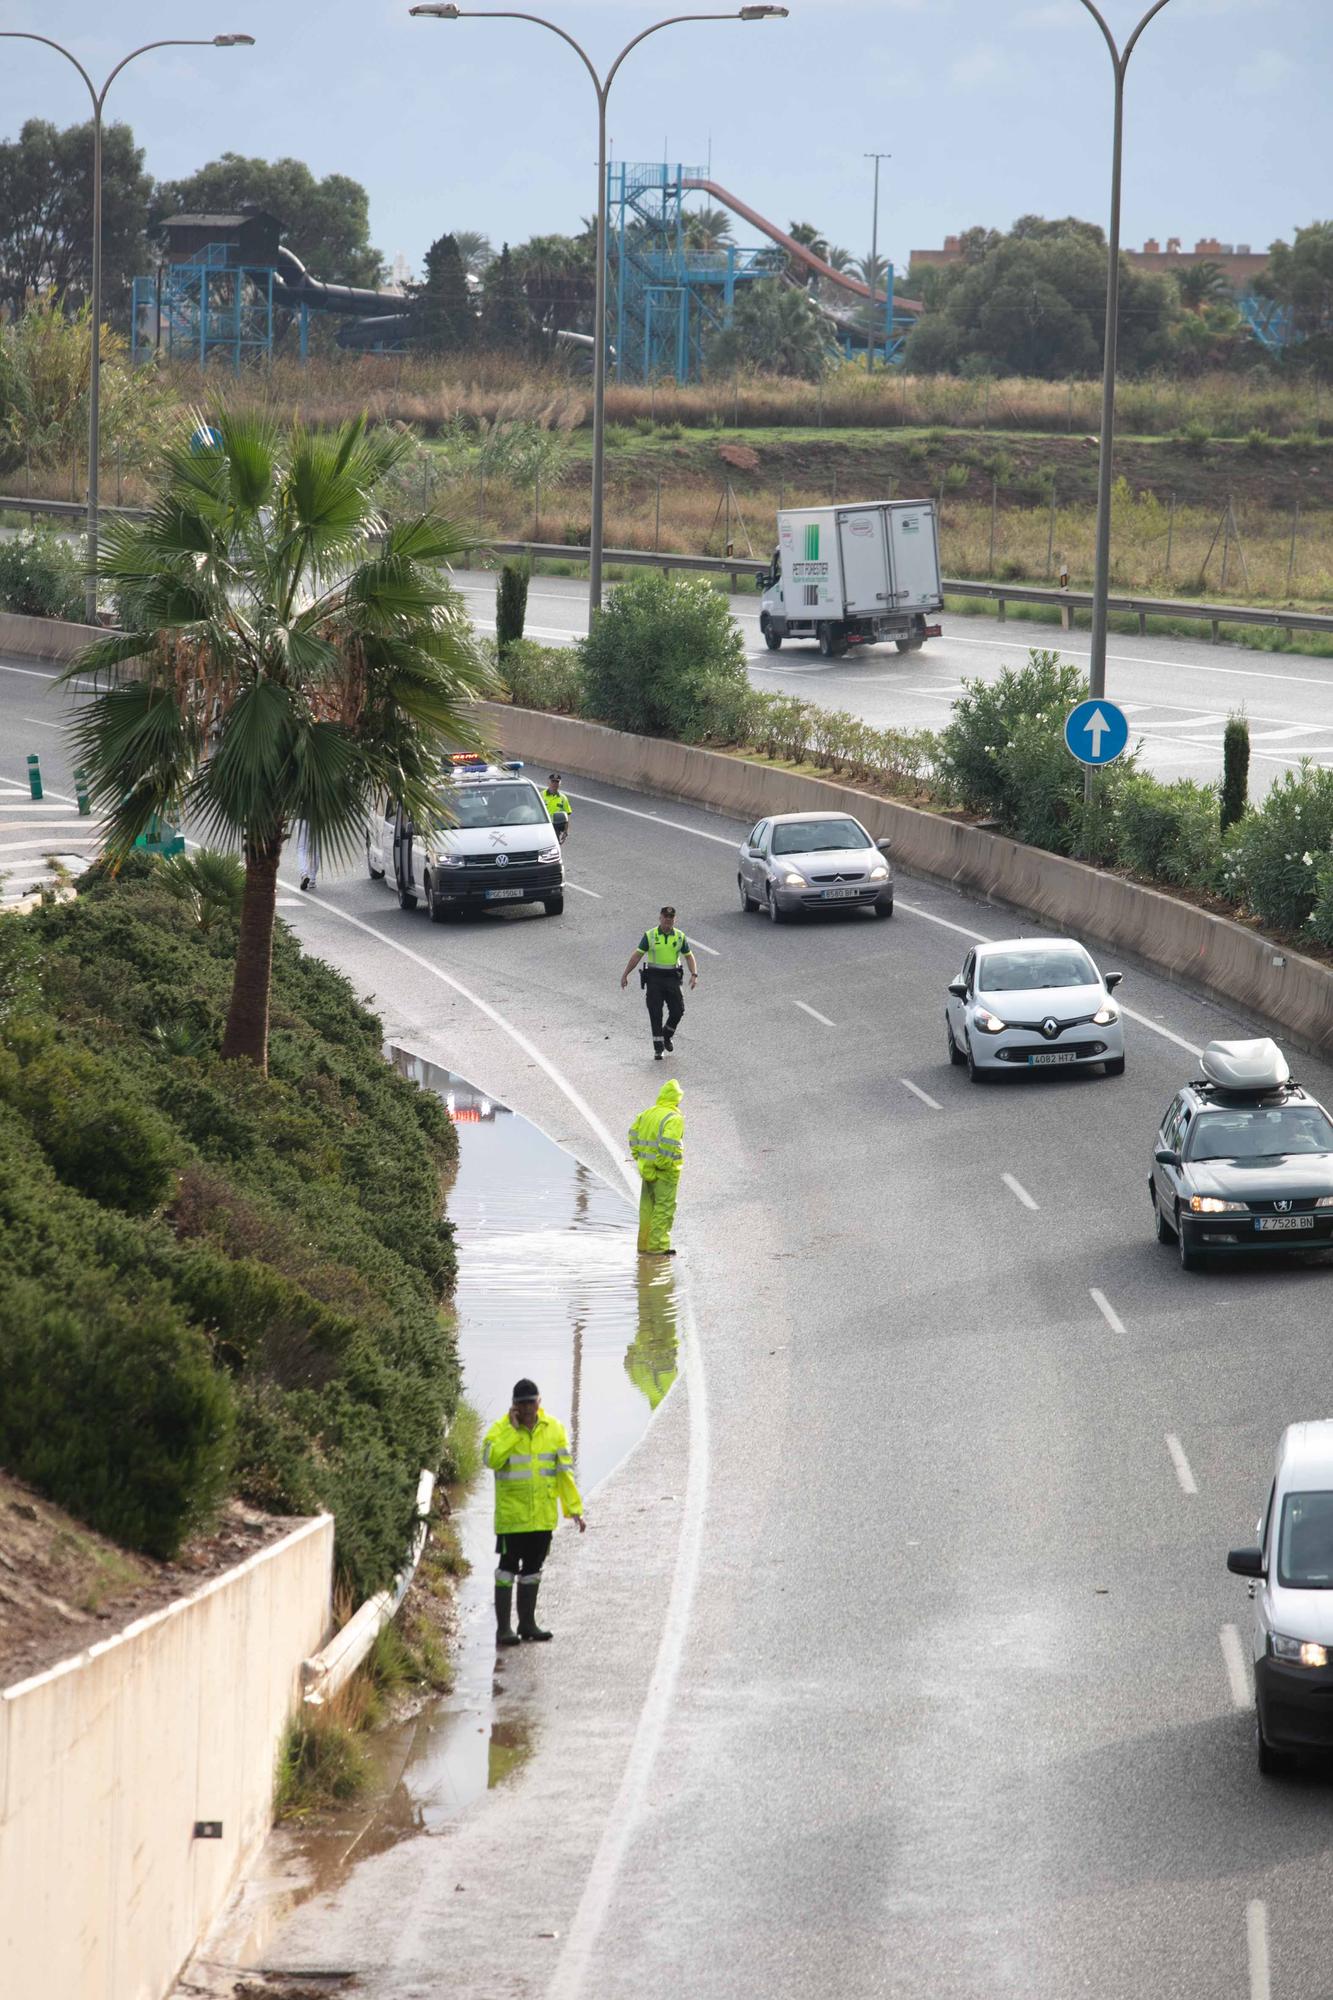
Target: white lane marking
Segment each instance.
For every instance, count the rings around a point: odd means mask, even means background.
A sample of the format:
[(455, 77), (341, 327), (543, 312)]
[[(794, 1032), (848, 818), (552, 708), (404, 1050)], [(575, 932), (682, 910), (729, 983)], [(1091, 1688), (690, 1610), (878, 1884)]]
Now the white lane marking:
[(738, 850), (741, 843), (734, 835), (723, 836), (668, 819), (659, 814), (625, 807), (615, 803), (572, 792), (567, 795), (573, 800), (578, 800), (626, 815), (642, 819), (654, 824), (686, 832)]
[(703, 943), (691, 933), (689, 940), (691, 949), (701, 951), (708, 955), (718, 957), (722, 955), (718, 949)]
[(1232, 1700), (1235, 1707), (1245, 1709), (1252, 1705), (1247, 1670), (1239, 1633), (1236, 1625), (1228, 1624), (1221, 1629), (1220, 1642)]
[(1246, 1912), (1246, 1926), (1250, 2000), (1270, 2000), (1271, 1994), (1267, 1905), (1263, 1899), (1255, 1898), (1248, 1902)]
[(1090, 1296), (1113, 1333), (1121, 1335), (1126, 1334), (1126, 1328), (1102, 1291), (1097, 1288), (1090, 1288)]
[[(41, 851), (48, 848), (50, 844), (34, 836), (18, 841), (0, 842), (0, 853), (10, 853), (26, 851)], [(58, 825), (69, 826), (86, 825), (88, 822), (67, 821), (54, 823)], [(90, 833), (90, 839), (97, 837)]]
[(1023, 1206), (1032, 1211), (1037, 1211), (1039, 1205), (1015, 1177), (1006, 1172), (1001, 1177), (1004, 1183), (1020, 1202)]
[[(1170, 660), (1138, 655), (1116, 655), (1108, 653), (1107, 658), (1128, 666), (1152, 666), (1219, 676), (1287, 682), (1329, 689), (1333, 682), (1328, 678), (1267, 672), (1262, 668), (1229, 668), (1179, 659)], [(944, 642), (1013, 650), (1013, 642), (983, 639), (950, 632)], [(1061, 658), (1083, 666), (1088, 664), (1089, 656), (1062, 648), (1057, 650)]]
[(303, 896), (284, 896), (280, 895), (275, 898), (275, 903), (277, 908), (298, 908), (302, 906), (304, 900)]
[(0, 663), (0, 671), (41, 679), (51, 683), (59, 679), (58, 675), (35, 669), (22, 667), (8, 663)]
[(566, 878), (564, 887), (569, 890), (598, 900), (602, 899), (600, 892), (596, 892), (574, 883)]
[(1176, 1434), (1168, 1433), (1165, 1440), (1170, 1455), (1182, 1490), (1186, 1495), (1196, 1495), (1198, 1490), (1195, 1478), (1180, 1440)]
[(928, 1108), (940, 1112), (943, 1108), (939, 1102), (907, 1078), (901, 1078), (900, 1081), (905, 1089), (920, 1101)]
[(43, 719), (24, 716), (20, 719), (26, 726), (34, 726), (62, 733), (66, 725), (54, 723)]
[(835, 1023), (803, 1001), (797, 1000), (793, 1004), (823, 1025), (831, 1029), (836, 1027)]

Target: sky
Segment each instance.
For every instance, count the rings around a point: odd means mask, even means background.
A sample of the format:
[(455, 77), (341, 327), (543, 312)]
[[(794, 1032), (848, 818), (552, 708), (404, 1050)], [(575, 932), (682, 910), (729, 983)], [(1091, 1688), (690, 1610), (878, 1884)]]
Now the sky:
[[(713, 178), (780, 225), (805, 219), (858, 256), (870, 249), (873, 150), (892, 155), (881, 167), (880, 246), (903, 269), (911, 252), (976, 223), (1004, 228), (1023, 212), (1107, 219), (1113, 72), (1104, 42), (1080, 0), (791, 0), (790, 18), (747, 24), (731, 20), (665, 28), (627, 58), (609, 98), (613, 158), (711, 164)], [(225, 151), (303, 158), (316, 174), (346, 172), (369, 190), (372, 239), (390, 262), (401, 251), (416, 270), (428, 243), (448, 228), (482, 229), (494, 242), (575, 229), (596, 203), (596, 112), (592, 84), (575, 55), (547, 31), (515, 20), (412, 21), (402, 0), (3, 0), (0, 26), (43, 33), (72, 47), (99, 81), (127, 50), (154, 37), (250, 31), (255, 49), (166, 49), (139, 58), (113, 85), (106, 113), (129, 121), (155, 175), (175, 178)], [(1261, 248), (1303, 223), (1332, 216), (1333, 0), (1172, 0), (1145, 32), (1127, 72), (1123, 242), (1211, 237)], [(86, 90), (64, 60), (35, 44), (7, 42), (0, 70), (0, 133), (12, 137), (32, 114), (65, 124), (87, 115)], [(581, 41), (599, 68), (667, 8), (634, 0), (530, 0)], [(1149, 0), (1100, 0), (1113, 32), (1130, 30)], [(759, 240), (738, 221), (737, 242)]]

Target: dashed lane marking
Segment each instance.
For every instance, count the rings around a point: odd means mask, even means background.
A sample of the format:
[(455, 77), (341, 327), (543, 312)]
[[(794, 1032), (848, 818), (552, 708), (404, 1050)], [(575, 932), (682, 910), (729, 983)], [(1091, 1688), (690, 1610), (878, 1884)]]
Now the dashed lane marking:
[(1248, 1901), (1246, 1913), (1247, 1950), (1250, 2000), (1270, 2000), (1271, 1993), (1267, 1904), (1263, 1899), (1255, 1898)]
[(1236, 1625), (1228, 1624), (1221, 1629), (1220, 1643), (1233, 1705), (1239, 1709), (1246, 1709), (1252, 1704), (1247, 1670), (1239, 1633)]
[(1030, 1194), (1014, 1176), (1006, 1172), (1001, 1177), (1004, 1183), (1024, 1207), (1031, 1211), (1038, 1211), (1039, 1205)]
[(1180, 1440), (1176, 1434), (1167, 1433), (1165, 1440), (1168, 1451), (1171, 1457), (1181, 1489), (1186, 1495), (1196, 1495), (1198, 1490), (1195, 1478)]
[(905, 1089), (928, 1108), (937, 1111), (942, 1111), (943, 1107), (939, 1102), (907, 1078), (901, 1078), (900, 1081)]
[(1090, 1296), (1107, 1324), (1114, 1333), (1121, 1335), (1126, 1334), (1126, 1328), (1104, 1293), (1099, 1288), (1090, 1288)]
[(600, 892), (593, 891), (566, 879), (564, 887), (569, 890), (597, 900), (603, 899)]
[(835, 1023), (803, 1001), (797, 1000), (793, 1004), (821, 1024), (831, 1029), (836, 1027)]

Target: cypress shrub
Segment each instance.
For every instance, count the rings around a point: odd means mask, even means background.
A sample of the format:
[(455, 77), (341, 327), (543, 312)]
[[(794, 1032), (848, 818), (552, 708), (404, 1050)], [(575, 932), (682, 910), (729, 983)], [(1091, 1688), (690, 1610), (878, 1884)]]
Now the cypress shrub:
[(1242, 714), (1228, 717), (1224, 735), (1224, 765), (1220, 796), (1220, 823), (1223, 831), (1240, 820), (1247, 809), (1250, 754), (1250, 738), (1248, 721)]
[(501, 567), (496, 590), (496, 631), (497, 653), (502, 661), (510, 647), (523, 639), (529, 576), (527, 564), (519, 562), (507, 562)]

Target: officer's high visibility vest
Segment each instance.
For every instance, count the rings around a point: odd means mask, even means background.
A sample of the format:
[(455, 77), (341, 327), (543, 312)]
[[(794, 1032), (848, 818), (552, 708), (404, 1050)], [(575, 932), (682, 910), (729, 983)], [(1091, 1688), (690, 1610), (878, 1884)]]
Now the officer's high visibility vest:
[(648, 947), (646, 956), (649, 967), (661, 969), (673, 969), (677, 967), (681, 957), (687, 947), (687, 941), (683, 932), (662, 933), (656, 926), (646, 932)]
[(484, 1461), (495, 1477), (495, 1531), (499, 1534), (554, 1530), (558, 1523), (558, 1504), (568, 1517), (582, 1512), (582, 1503), (574, 1480), (568, 1438), (563, 1426), (540, 1410), (533, 1432), (517, 1430), (506, 1415), (490, 1427), (484, 1442)]
[(552, 817), (558, 812), (564, 812), (568, 817), (572, 817), (572, 808), (566, 795), (560, 792), (552, 792), (548, 790), (543, 793), (543, 798)]

